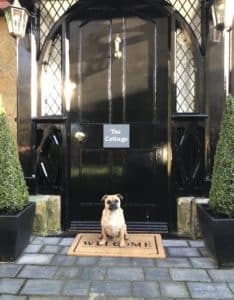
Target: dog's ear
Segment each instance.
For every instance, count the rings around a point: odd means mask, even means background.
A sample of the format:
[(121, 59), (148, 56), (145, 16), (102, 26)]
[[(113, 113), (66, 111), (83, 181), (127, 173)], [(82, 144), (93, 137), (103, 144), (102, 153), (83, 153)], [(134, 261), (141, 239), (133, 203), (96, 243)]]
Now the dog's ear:
[(102, 197), (101, 201), (105, 201), (105, 199), (109, 196), (106, 194)]
[(123, 200), (123, 196), (120, 194), (116, 194), (117, 197), (122, 201)]

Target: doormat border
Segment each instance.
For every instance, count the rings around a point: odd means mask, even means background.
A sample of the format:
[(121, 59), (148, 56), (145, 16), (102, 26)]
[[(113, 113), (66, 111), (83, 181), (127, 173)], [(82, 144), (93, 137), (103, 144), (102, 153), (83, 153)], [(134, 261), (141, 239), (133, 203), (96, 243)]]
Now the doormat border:
[[(125, 244), (129, 245), (131, 242), (135, 247), (128, 246), (123, 248), (118, 247), (118, 242), (112, 240), (107, 244), (109, 245), (101, 246), (98, 245), (100, 234), (94, 233), (79, 233), (75, 238), (72, 244), (67, 253), (67, 255), (72, 256), (97, 256), (118, 257), (141, 258), (157, 258), (162, 259), (166, 258), (165, 252), (162, 239), (160, 234), (128, 234), (128, 239)], [(84, 241), (83, 246), (80, 244), (84, 239)], [(138, 245), (144, 244), (143, 248)]]

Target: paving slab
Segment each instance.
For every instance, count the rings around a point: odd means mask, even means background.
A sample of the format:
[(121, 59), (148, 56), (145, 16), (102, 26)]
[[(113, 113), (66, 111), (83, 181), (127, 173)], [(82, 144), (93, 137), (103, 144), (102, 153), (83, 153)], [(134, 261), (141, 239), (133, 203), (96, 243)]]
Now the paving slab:
[(55, 266), (38, 266), (26, 265), (21, 271), (18, 275), (18, 278), (26, 278), (43, 279), (52, 278), (55, 274), (57, 270), (57, 267)]
[(63, 282), (62, 280), (51, 280), (33, 279), (29, 279), (24, 286), (20, 293), (20, 294), (25, 295), (60, 295), (62, 290)]
[(73, 267), (59, 267), (59, 268), (56, 273), (54, 277), (58, 279), (79, 279), (81, 275), (82, 271), (82, 268), (81, 268), (77, 266)]
[(40, 249), (41, 251), (42, 245), (40, 244), (31, 244), (29, 245), (25, 248), (24, 253), (39, 253)]
[(95, 295), (110, 296), (117, 296), (119, 297), (124, 296), (131, 297), (131, 286), (130, 282), (122, 281), (117, 282), (113, 281), (94, 281), (91, 283), (91, 287), (90, 294), (91, 298), (95, 296)]
[(133, 282), (132, 285), (132, 296), (135, 297), (151, 298), (156, 299), (156, 297), (160, 296), (160, 293), (158, 283), (151, 281), (153, 282)]
[(124, 258), (108, 257), (100, 257), (99, 261), (99, 265), (102, 266), (132, 266), (132, 259), (130, 258)]
[(196, 240), (192, 241), (189, 241), (189, 246), (192, 247), (201, 247), (199, 248), (204, 247), (204, 241), (202, 240)]
[(152, 267), (156, 266), (156, 261), (158, 260), (154, 259), (150, 259), (138, 258), (133, 258), (132, 261), (132, 265), (135, 266), (147, 266)]
[(83, 270), (81, 277), (84, 280), (104, 280), (106, 276), (106, 269), (102, 267), (84, 267)]
[(69, 246), (69, 248), (74, 240), (74, 238), (62, 238), (59, 244), (59, 245), (64, 246)]
[(228, 287), (230, 288), (233, 293), (234, 293), (234, 283), (228, 283)]
[(61, 246), (61, 249), (59, 254), (63, 255), (67, 255), (67, 253), (70, 247), (68, 246)]
[(234, 282), (234, 269), (221, 269), (219, 270), (208, 270), (208, 272), (213, 281), (218, 282)]
[(227, 284), (223, 283), (195, 283), (189, 282), (191, 283), (187, 283), (187, 285), (192, 296), (192, 297), (197, 298), (204, 299), (234, 299), (234, 296)]
[(168, 254), (169, 256), (174, 257), (199, 257), (200, 255), (200, 254), (197, 248), (191, 247), (169, 247), (167, 248)]
[(188, 299), (189, 298), (189, 294), (186, 286), (185, 283), (177, 282), (159, 282), (162, 296), (168, 298), (184, 298)]
[(77, 258), (78, 257), (74, 256), (58, 255), (55, 255), (51, 261), (52, 266), (53, 265), (66, 266), (74, 266), (72, 265), (76, 264)]
[(165, 259), (158, 259), (156, 263), (158, 267), (163, 267), (167, 268), (172, 267), (180, 267), (182, 268), (187, 267), (191, 267), (191, 264), (188, 258), (172, 257), (168, 257)]
[(37, 244), (41, 245), (44, 244), (44, 237), (41, 237), (35, 236), (31, 242), (31, 244)]
[(164, 268), (158, 268), (154, 267), (156, 268), (144, 268), (145, 278), (145, 280), (151, 280), (166, 281), (170, 280), (170, 275), (168, 269)]
[(169, 270), (171, 271), (170, 272), (171, 276), (174, 281), (182, 281), (186, 282), (186, 281), (205, 282), (210, 282), (211, 280), (206, 271), (207, 270), (199, 269), (193, 269), (189, 268), (185, 269), (177, 268), (179, 269), (173, 268)]
[(180, 240), (172, 239), (174, 240), (166, 239), (168, 240), (163, 240), (163, 245), (166, 247), (188, 247), (188, 241), (186, 240)]
[(49, 264), (51, 261), (53, 257), (53, 255), (51, 254), (23, 254), (23, 255), (19, 257), (19, 258), (16, 262), (16, 263), (21, 264)]
[(61, 246), (57, 245), (46, 245), (42, 248), (41, 253), (45, 253), (58, 254), (61, 250)]
[(82, 257), (78, 257), (77, 260), (77, 264), (81, 266), (92, 266), (97, 264), (98, 260), (98, 258), (96, 257), (92, 257), (84, 256)]
[(0, 295), (3, 294), (17, 294), (23, 285), (25, 281), (22, 279), (4, 278), (0, 278)]
[[(27, 299), (32, 300), (73, 300), (73, 298), (68, 296), (31, 296)], [(83, 299), (79, 297), (80, 298), (75, 298), (78, 300), (83, 300)], [(87, 297), (84, 297), (84, 300), (88, 300)]]
[(144, 273), (142, 268), (130, 267), (132, 268), (122, 267), (112, 267), (107, 270), (107, 279), (110, 280), (126, 280), (133, 281), (144, 280)]
[(217, 264), (213, 258), (209, 257), (195, 257), (197, 258), (191, 257), (190, 259), (191, 263), (194, 268), (205, 268), (203, 269), (217, 268)]
[(11, 263), (3, 263), (1, 264), (0, 265), (0, 278), (9, 277), (16, 277), (16, 276), (20, 271), (23, 267), (23, 265), (18, 265)]
[(69, 280), (65, 285), (63, 290), (63, 294), (69, 296), (84, 296), (88, 295), (89, 292), (90, 282), (86, 281), (73, 280)]
[(0, 300), (27, 300), (27, 297), (25, 296), (11, 295), (7, 294), (4, 294), (0, 295)]
[(198, 249), (201, 254), (201, 256), (208, 257), (210, 257), (210, 253), (209, 252), (205, 247), (200, 247), (202, 248), (198, 248)]
[(45, 237), (43, 241), (45, 243), (43, 244), (52, 245), (57, 245), (61, 242), (61, 238), (57, 237)]

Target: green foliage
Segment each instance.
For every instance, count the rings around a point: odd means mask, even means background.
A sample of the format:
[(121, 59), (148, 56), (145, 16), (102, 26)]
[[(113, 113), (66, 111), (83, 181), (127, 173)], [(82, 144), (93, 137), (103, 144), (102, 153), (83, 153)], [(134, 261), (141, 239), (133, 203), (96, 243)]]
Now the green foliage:
[(28, 201), (28, 193), (21, 166), (18, 157), (17, 149), (13, 139), (11, 135), (8, 123), (6, 114), (0, 103), (0, 214), (14, 214), (20, 211), (27, 205)]
[(209, 205), (215, 212), (220, 214), (224, 214), (231, 218), (234, 218), (234, 98), (230, 96), (227, 97), (225, 109), (221, 125), (217, 147), (214, 161), (214, 165), (212, 179), (212, 183), (210, 193)]

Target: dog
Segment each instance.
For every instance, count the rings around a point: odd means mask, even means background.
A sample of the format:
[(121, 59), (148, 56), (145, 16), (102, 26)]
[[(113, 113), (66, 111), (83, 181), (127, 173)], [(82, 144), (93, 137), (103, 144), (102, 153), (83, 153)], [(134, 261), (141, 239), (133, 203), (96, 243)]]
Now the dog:
[(123, 210), (121, 207), (121, 200), (123, 200), (123, 196), (119, 194), (115, 194), (111, 195), (103, 195), (102, 200), (105, 204), (105, 206), (102, 213), (101, 224), (102, 229), (101, 240), (99, 241), (99, 245), (105, 245), (108, 237), (113, 238), (120, 237), (120, 247), (125, 247), (125, 240), (127, 240), (127, 228), (124, 216)]

